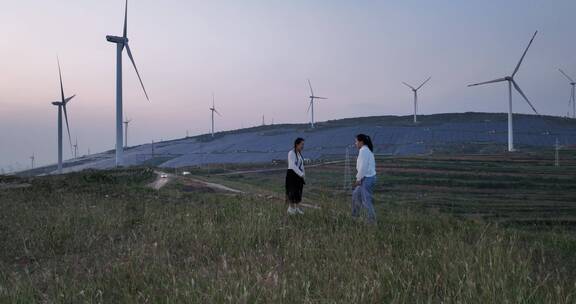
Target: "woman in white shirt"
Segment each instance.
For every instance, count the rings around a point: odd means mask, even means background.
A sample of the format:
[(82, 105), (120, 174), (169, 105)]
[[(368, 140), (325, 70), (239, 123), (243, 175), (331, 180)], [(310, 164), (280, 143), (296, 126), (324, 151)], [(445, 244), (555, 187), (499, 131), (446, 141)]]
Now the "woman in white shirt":
[(372, 193), (376, 178), (375, 158), (373, 152), (373, 144), (369, 136), (363, 134), (356, 135), (355, 145), (359, 150), (359, 154), (357, 160), (357, 172), (356, 179), (354, 186), (352, 205), (352, 217), (358, 218), (361, 207), (366, 208), (369, 222), (374, 223), (376, 222), (376, 214), (373, 205)]
[(288, 152), (288, 167), (285, 184), (286, 190), (286, 196), (289, 206), (287, 211), (289, 215), (300, 214), (304, 213), (298, 205), (302, 200), (303, 187), (305, 183), (305, 179), (304, 160), (302, 156), (302, 152), (304, 148), (304, 138), (297, 138), (294, 143), (294, 148)]

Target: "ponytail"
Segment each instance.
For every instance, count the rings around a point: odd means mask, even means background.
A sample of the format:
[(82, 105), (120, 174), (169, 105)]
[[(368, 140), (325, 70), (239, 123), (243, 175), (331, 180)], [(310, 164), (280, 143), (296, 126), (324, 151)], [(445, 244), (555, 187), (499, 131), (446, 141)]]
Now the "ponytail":
[(303, 138), (298, 137), (294, 142), (294, 146), (293, 148), (295, 153), (300, 155), (301, 156), (302, 156), (301, 152), (297, 151), (296, 147), (301, 143), (305, 141)]
[(356, 137), (357, 140), (367, 146), (372, 153), (374, 149), (372, 141), (370, 137), (370, 136), (363, 134), (358, 134)]

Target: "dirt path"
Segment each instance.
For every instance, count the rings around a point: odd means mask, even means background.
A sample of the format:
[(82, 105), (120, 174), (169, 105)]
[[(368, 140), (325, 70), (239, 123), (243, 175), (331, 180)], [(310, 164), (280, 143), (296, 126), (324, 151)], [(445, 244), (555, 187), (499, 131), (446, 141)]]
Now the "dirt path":
[[(175, 179), (175, 176), (172, 174), (168, 174), (164, 172), (156, 171), (154, 171), (157, 176), (155, 180), (151, 183), (148, 186), (155, 190), (159, 190), (168, 184), (171, 180)], [(166, 174), (168, 176), (164, 178), (162, 178), (162, 174)]]
[[(187, 177), (179, 177), (173, 174), (169, 174), (161, 171), (154, 171), (157, 176), (155, 180), (147, 186), (155, 190), (159, 190), (174, 180), (180, 178), (186, 181), (191, 182), (205, 188), (211, 189), (217, 191), (224, 192), (228, 192), (240, 194), (245, 192), (235, 189), (219, 184), (207, 182), (193, 178)], [(164, 173), (167, 177), (161, 177)]]
[[(180, 179), (188, 186), (192, 186), (198, 189), (208, 189), (212, 190), (216, 192), (224, 192), (236, 194), (253, 194), (270, 199), (281, 200), (273, 195), (265, 195), (257, 193), (250, 193), (239, 190), (225, 186), (220, 184), (208, 182), (194, 178), (190, 177), (180, 177), (173, 174), (168, 174), (164, 172), (158, 171), (154, 171), (157, 175), (156, 179), (151, 183), (148, 186), (155, 190), (159, 190), (171, 182), (176, 179)], [(306, 203), (302, 203), (301, 206), (306, 208), (315, 209), (321, 209), (320, 207), (315, 205)], [(167, 177), (162, 178), (162, 174), (166, 174)]]
[(245, 192), (235, 189), (219, 184), (201, 181), (202, 180), (192, 179), (193, 181), (201, 183), (205, 185), (205, 186), (214, 190), (218, 190), (221, 191), (234, 193), (241, 194), (245, 193)]

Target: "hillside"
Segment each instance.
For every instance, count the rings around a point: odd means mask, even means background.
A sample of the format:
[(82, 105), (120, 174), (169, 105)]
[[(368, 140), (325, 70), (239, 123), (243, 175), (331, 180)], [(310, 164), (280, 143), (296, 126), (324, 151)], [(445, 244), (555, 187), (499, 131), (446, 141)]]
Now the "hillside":
[[(410, 155), (435, 153), (486, 153), (501, 152), (506, 149), (507, 135), (507, 115), (487, 113), (459, 113), (420, 116), (420, 124), (414, 125), (411, 116), (384, 116), (335, 120), (319, 123), (316, 129), (310, 129), (308, 124), (294, 124), (272, 125), (217, 133), (213, 139), (210, 135), (204, 135), (162, 142), (131, 147), (125, 153), (125, 165), (130, 166), (150, 165), (169, 168), (221, 163), (268, 163), (276, 159), (284, 159), (294, 139), (299, 136), (307, 139), (305, 157), (313, 160), (343, 158), (346, 146), (353, 143), (355, 134), (366, 133), (374, 138), (377, 153), (387, 155)], [(557, 137), (562, 145), (576, 145), (576, 120), (555, 117), (526, 115), (515, 115), (515, 140), (517, 148), (531, 150), (552, 149)], [(78, 171), (91, 168), (96, 169), (105, 169), (114, 167), (114, 155), (112, 150), (67, 161), (65, 165), (65, 172)], [(57, 168), (53, 165), (26, 172), (23, 174), (52, 174)]]
[[(145, 186), (155, 179), (153, 170), (142, 168), (82, 172), (30, 178), (1, 177), (0, 193), (0, 302), (15, 303), (321, 303), (573, 303), (576, 296), (576, 237), (575, 183), (576, 151), (565, 151), (562, 167), (554, 167), (551, 154), (526, 153), (461, 156), (378, 157), (379, 179), (375, 189), (375, 205), (378, 215), (378, 225), (374, 226), (350, 219), (350, 192), (343, 192), (343, 168), (341, 163), (308, 168), (304, 202), (317, 208), (307, 208), (303, 216), (287, 217), (282, 192), (284, 173), (270, 165), (259, 165), (262, 170), (247, 174), (247, 166), (231, 165), (193, 167), (191, 176), (180, 176), (161, 189), (154, 190)], [(240, 190), (244, 193), (225, 192), (198, 186), (197, 178)]]

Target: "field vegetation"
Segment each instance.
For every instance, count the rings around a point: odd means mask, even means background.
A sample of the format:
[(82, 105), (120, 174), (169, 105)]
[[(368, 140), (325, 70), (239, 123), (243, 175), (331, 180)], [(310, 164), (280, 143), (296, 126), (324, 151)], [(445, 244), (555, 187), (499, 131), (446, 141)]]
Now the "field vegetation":
[[(64, 175), (29, 178), (2, 177), (0, 191), (0, 302), (25, 303), (39, 302), (54, 303), (353, 303), (576, 303), (576, 237), (574, 230), (576, 219), (576, 152), (565, 151), (562, 167), (554, 167), (552, 156), (539, 154), (403, 157), (382, 157), (378, 159), (379, 179), (376, 190), (377, 226), (350, 219), (350, 196), (343, 188), (343, 162), (308, 168), (305, 203), (317, 208), (307, 208), (304, 216), (288, 217), (282, 196), (284, 170), (266, 165), (187, 168), (193, 174), (179, 177), (160, 190), (153, 190), (146, 186), (157, 177), (150, 168), (103, 171), (89, 171)], [(245, 192), (236, 194), (191, 187), (190, 178), (219, 183)]]

